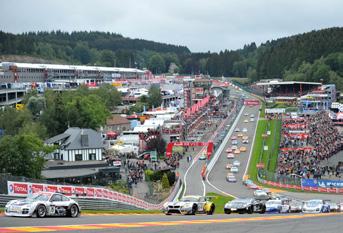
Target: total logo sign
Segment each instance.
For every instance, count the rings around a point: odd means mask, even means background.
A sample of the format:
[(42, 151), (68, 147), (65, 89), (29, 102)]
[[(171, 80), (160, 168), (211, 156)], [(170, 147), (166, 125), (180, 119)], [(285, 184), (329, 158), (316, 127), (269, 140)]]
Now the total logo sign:
[(8, 192), (13, 195), (27, 195), (28, 193), (29, 188), (27, 183), (11, 182), (9, 182), (8, 185)]

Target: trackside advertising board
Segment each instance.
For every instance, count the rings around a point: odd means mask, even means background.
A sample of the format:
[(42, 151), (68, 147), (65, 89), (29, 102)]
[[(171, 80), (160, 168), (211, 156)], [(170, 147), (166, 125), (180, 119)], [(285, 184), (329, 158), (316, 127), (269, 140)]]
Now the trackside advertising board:
[(302, 186), (304, 187), (325, 188), (343, 188), (343, 180), (330, 180), (312, 179), (302, 179)]
[(25, 197), (32, 194), (39, 192), (58, 192), (62, 193), (67, 196), (74, 197), (83, 198), (106, 199), (116, 201), (127, 204), (135, 206), (139, 208), (148, 209), (161, 209), (163, 204), (152, 204), (136, 198), (132, 196), (110, 190), (108, 189), (82, 186), (62, 185), (42, 184), (38, 183), (22, 182), (7, 181), (8, 191), (8, 195), (13, 196), (20, 196)]

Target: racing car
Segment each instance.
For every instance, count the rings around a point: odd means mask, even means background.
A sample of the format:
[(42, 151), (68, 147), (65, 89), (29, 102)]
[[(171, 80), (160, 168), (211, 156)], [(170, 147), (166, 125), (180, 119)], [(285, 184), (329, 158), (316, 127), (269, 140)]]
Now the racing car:
[(302, 208), (302, 212), (305, 213), (326, 213), (330, 212), (330, 207), (325, 201), (318, 199), (312, 199), (314, 200), (305, 201)]
[(250, 214), (255, 213), (265, 213), (266, 209), (266, 207), (264, 203), (256, 200), (252, 198), (237, 198), (225, 204), (224, 209), (224, 213), (226, 214), (230, 214), (236, 212), (240, 214), (246, 213)]
[(265, 203), (266, 207), (266, 212), (269, 213), (289, 213), (290, 211), (290, 206), (288, 201), (286, 200), (269, 200)]
[(215, 210), (215, 206), (213, 202), (209, 201), (209, 197), (198, 196), (194, 195), (189, 195), (191, 196), (185, 196), (183, 197), (179, 200), (175, 202), (166, 202), (163, 206), (163, 212), (167, 215), (171, 215), (169, 214), (175, 213), (187, 215), (193, 215), (203, 213), (208, 215), (212, 215), (213, 214)]
[(17, 200), (13, 200), (8, 202), (5, 207), (5, 216), (32, 217), (37, 217), (42, 218), (48, 216), (66, 216), (75, 218), (79, 216), (81, 212), (81, 209), (78, 203), (72, 199), (64, 195), (59, 193), (47, 192), (38, 192), (24, 199)]

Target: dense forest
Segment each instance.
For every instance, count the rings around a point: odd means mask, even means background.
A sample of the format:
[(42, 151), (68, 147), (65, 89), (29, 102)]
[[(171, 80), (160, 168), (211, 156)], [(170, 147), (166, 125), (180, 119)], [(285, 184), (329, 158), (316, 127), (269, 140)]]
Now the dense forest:
[(212, 52), (192, 53), (186, 46), (178, 46), (139, 39), (131, 39), (115, 33), (95, 32), (75, 32), (69, 33), (60, 31), (23, 33), (17, 35), (0, 31), (0, 55), (8, 54), (17, 55), (26, 55), (48, 59), (52, 61), (76, 64), (146, 68), (156, 73), (176, 72), (186, 74), (208, 74), (212, 76), (226, 76), (247, 77), (252, 81), (268, 78), (283, 78), (289, 80), (298, 80), (332, 82), (336, 83), (341, 91), (343, 88), (343, 83), (342, 79), (343, 71), (343, 29), (337, 27), (310, 32), (265, 42), (258, 47), (254, 42), (238, 50), (224, 50), (217, 53)]

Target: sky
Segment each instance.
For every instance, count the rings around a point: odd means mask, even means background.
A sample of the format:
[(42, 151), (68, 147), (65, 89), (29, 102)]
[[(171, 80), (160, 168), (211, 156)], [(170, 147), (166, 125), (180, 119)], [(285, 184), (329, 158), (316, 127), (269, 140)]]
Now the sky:
[(32, 31), (49, 31), (53, 30), (72, 31), (107, 31), (121, 34), (126, 37), (146, 39), (171, 44), (187, 46), (193, 52), (216, 52), (227, 49), (232, 50), (241, 48), (246, 44), (253, 42), (259, 44), (265, 41), (319, 29), (343, 26), (343, 0), (197, 0), (0, 0), (1, 11), (0, 16), (0, 30), (7, 32), (18, 33)]

